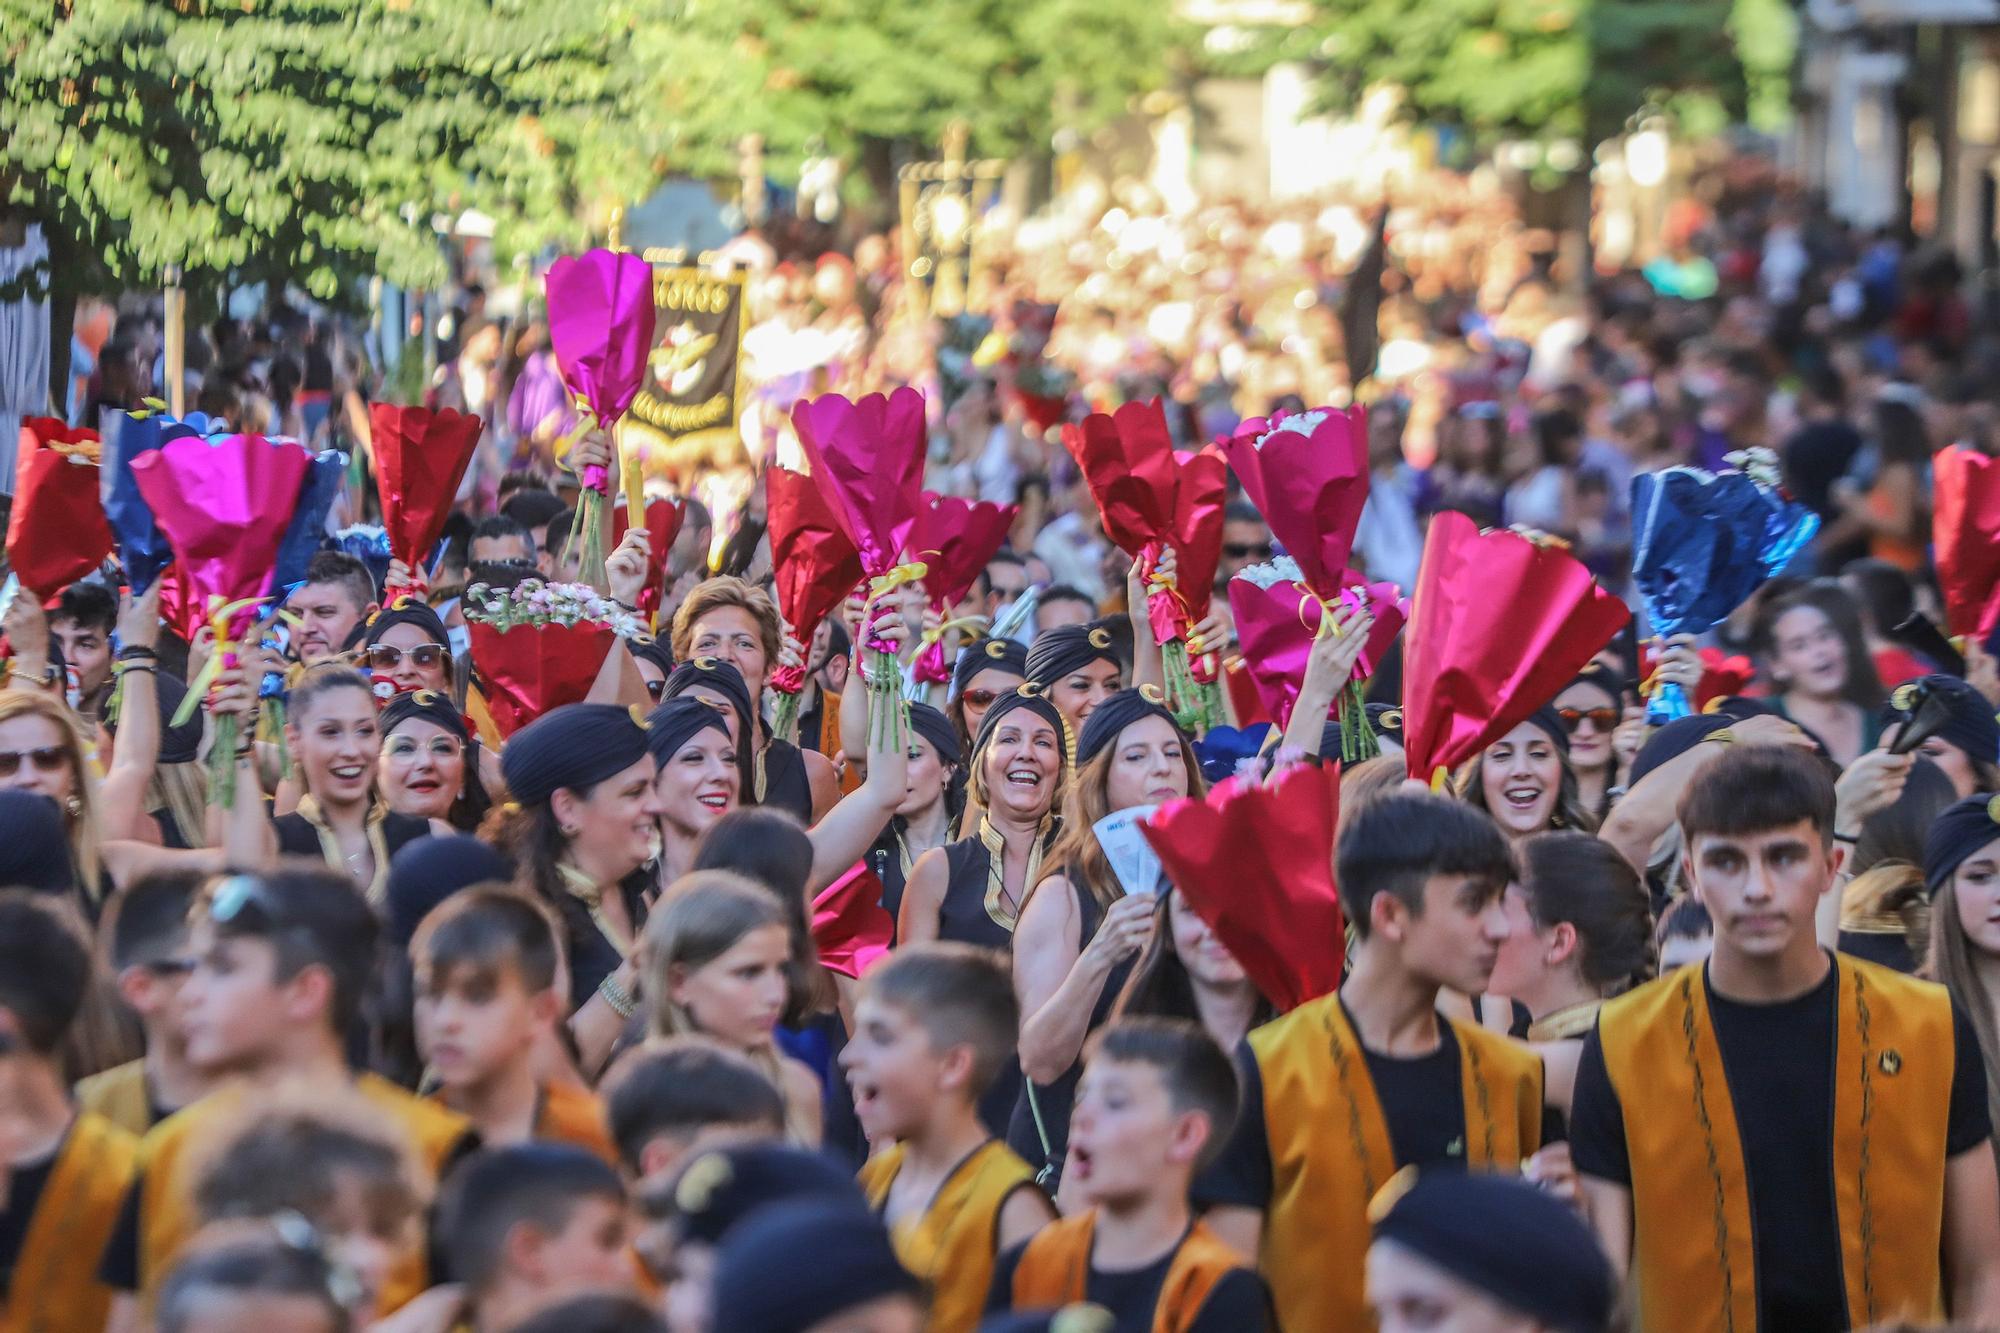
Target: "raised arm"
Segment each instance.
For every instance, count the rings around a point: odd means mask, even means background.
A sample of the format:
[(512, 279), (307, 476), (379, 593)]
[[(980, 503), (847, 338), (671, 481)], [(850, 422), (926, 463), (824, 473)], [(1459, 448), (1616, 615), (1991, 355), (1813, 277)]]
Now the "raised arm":
[(1285, 729), (1282, 744), (1308, 755), (1318, 755), (1324, 730), (1363, 650), (1374, 622), (1372, 614), (1364, 607), (1356, 609), (1343, 604), (1332, 609), (1332, 628), (1313, 641), (1299, 695)]
[[(156, 769), (163, 725), (159, 710), (157, 685), (158, 657), (141, 656), (120, 673), (118, 724), (110, 767), (99, 790), (106, 839), (141, 839), (149, 817), (145, 795)], [(152, 653), (157, 643), (159, 587), (157, 579), (145, 594), (135, 598), (128, 595), (121, 608), (117, 629), (121, 652), (130, 649)]]

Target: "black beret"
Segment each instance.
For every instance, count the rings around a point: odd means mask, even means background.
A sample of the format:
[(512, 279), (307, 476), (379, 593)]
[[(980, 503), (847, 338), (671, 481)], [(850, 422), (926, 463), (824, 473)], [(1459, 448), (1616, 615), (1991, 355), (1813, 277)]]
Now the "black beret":
[(1039, 633), (1025, 655), (1026, 679), (1046, 686), (1096, 661), (1106, 661), (1122, 667), (1111, 629), (1101, 620), (1086, 624), (1062, 626)]
[(1564, 755), (1568, 754), (1570, 746), (1569, 733), (1556, 709), (1551, 705), (1544, 705), (1524, 720), (1545, 732)]
[(1942, 811), (1932, 823), (1926, 837), (1923, 858), (1923, 871), (1927, 890), (1934, 896), (1950, 879), (1961, 864), (1984, 847), (2000, 838), (2000, 797), (1986, 792), (1964, 797)]
[(502, 771), (513, 799), (524, 807), (544, 802), (559, 788), (584, 789), (609, 778), (647, 757), (647, 735), (627, 708), (608, 704), (580, 703), (560, 706), (522, 729), (507, 742), (501, 754)]
[(686, 695), (665, 700), (648, 715), (646, 722), (646, 747), (660, 764), (664, 764), (701, 730), (713, 728), (727, 737), (728, 727), (720, 705), (699, 696)]
[(817, 1200), (866, 1205), (852, 1176), (823, 1155), (773, 1143), (752, 1143), (703, 1153), (685, 1164), (676, 1179), (671, 1196), (678, 1237), (714, 1245), (723, 1241), (732, 1228), (761, 1208), (788, 1201)]
[(1888, 718), (1893, 722), (1907, 721), (1918, 700), (1920, 687), (1942, 702), (1947, 711), (1947, 720), (1934, 734), (1937, 738), (1951, 743), (1974, 760), (1990, 763), (2000, 762), (2000, 725), (1992, 705), (1977, 689), (1957, 677), (1937, 673), (1898, 686), (1889, 699)]
[(805, 1333), (862, 1306), (898, 1294), (918, 1295), (920, 1283), (900, 1264), (884, 1221), (863, 1203), (812, 1199), (783, 1203), (761, 1210), (730, 1233), (717, 1252), (713, 1283), (713, 1327), (737, 1333)]
[(454, 893), (476, 884), (512, 881), (515, 867), (491, 845), (467, 834), (418, 838), (404, 845), (392, 858), (386, 883), (387, 933), (399, 946), (407, 946), (424, 917)]
[(927, 704), (913, 701), (908, 708), (909, 721), (914, 731), (930, 744), (942, 762), (948, 765), (957, 765), (963, 761), (963, 751), (955, 726), (939, 709)]
[(420, 600), (405, 595), (378, 612), (367, 624), (364, 642), (370, 647), (374, 646), (386, 631), (399, 625), (411, 625), (417, 627), (437, 644), (448, 649), (450, 645), (449, 637), (442, 620), (434, 609)]
[(1603, 1333), (1612, 1317), (1617, 1290), (1612, 1269), (1592, 1231), (1572, 1209), (1533, 1184), (1499, 1174), (1438, 1170), (1420, 1177), (1374, 1222), (1374, 1238), (1399, 1246), (1532, 1321), (1562, 1333)]
[(701, 656), (682, 662), (671, 671), (661, 696), (662, 700), (677, 697), (696, 685), (706, 686), (722, 694), (728, 699), (738, 715), (739, 734), (747, 745), (753, 733), (753, 710), (746, 682), (738, 669), (730, 662), (711, 656)]
[(995, 733), (1002, 718), (1015, 711), (1027, 710), (1051, 724), (1060, 739), (1060, 748), (1065, 765), (1069, 761), (1071, 748), (1067, 719), (1043, 693), (1022, 693), (1022, 688), (1033, 689), (1026, 685), (1000, 697), (986, 712), (973, 745), (973, 759), (975, 763)]
[(379, 719), (379, 730), (386, 738), (401, 724), (412, 719), (427, 721), (456, 735), (462, 742), (470, 740), (470, 734), (463, 716), (454, 705), (450, 697), (437, 691), (425, 689), (399, 693), (391, 698), (382, 710)]
[(1096, 707), (1085, 721), (1078, 736), (1075, 762), (1080, 766), (1087, 763), (1115, 741), (1125, 728), (1148, 717), (1161, 717), (1173, 726), (1184, 746), (1192, 743), (1181, 730), (1169, 710), (1142, 689), (1127, 689), (1114, 694)]
[(1728, 729), (1737, 719), (1719, 712), (1693, 715), (1677, 719), (1658, 728), (1642, 745), (1634, 759), (1627, 786), (1633, 786), (1656, 769), (1685, 753), (1715, 733)]
[(1011, 638), (988, 638), (963, 646), (960, 650), (954, 664), (950, 695), (954, 699), (960, 696), (975, 676), (985, 670), (997, 670), (1023, 679), (1027, 677), (1027, 649)]

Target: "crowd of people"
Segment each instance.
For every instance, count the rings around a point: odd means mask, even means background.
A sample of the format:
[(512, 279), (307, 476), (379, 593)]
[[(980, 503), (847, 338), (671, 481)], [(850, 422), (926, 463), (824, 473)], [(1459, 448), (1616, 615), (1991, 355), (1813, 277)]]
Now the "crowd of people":
[[(854, 1333), (995, 1330), (1799, 1330), (2000, 1325), (2000, 644), (1911, 639), (1913, 614), (1935, 619), (1929, 458), (1953, 443), (1997, 453), (1990, 343), (1946, 259), (1830, 224), (1768, 173), (1739, 164), (1671, 218), (1668, 259), (1581, 285), (1493, 191), (1441, 174), (1378, 220), (1356, 200), (1167, 212), (1137, 190), (994, 237), (959, 317), (924, 314), (891, 236), (787, 258), (753, 235), (746, 407), (733, 440), (652, 460), (684, 512), (668, 551), (636, 527), (613, 546), (598, 591), (656, 630), (620, 637), (589, 697), (505, 729), (469, 650), (468, 589), (505, 597), (580, 578), (577, 473), (616, 466), (614, 434), (576, 426), (542, 324), (467, 295), (425, 400), (478, 414), (485, 433), (434, 569), (376, 568), (330, 539), (287, 600), (290, 631), (232, 654), (166, 627), (158, 583), (135, 595), (116, 566), (6, 608), (0, 779), (0, 1329)], [(1406, 776), (1401, 688), (1400, 645), (1374, 666), (1366, 712), (1381, 754), (1343, 764), (1344, 688), (1370, 635), (1366, 610), (1328, 607), (1286, 717), (1229, 688), (1227, 725), (1194, 729), (1167, 703), (1141, 562), (1117, 548), (1054, 423), (1157, 396), (1179, 447), (1358, 394), (1367, 400), (1371, 487), (1353, 553), (1365, 576), (1411, 590), (1434, 514), (1557, 534), (1609, 590), (1631, 592), (1632, 477), (1764, 446), (1822, 526), (1810, 547), (1709, 636), (1624, 635), (1441, 784)], [(857, 595), (815, 627), (779, 615), (762, 474), (797, 449), (787, 419), (797, 398), (912, 384), (929, 400), (928, 488), (1019, 508), (963, 605), (928, 612), (921, 585)], [(1107, 817), (1309, 767), (1338, 768), (1336, 879), (1345, 935), (1256, 940), (1265, 953), (1345, 957), (1339, 988), (1285, 1009), (1177, 884), (1136, 892), (1099, 841)], [(334, 319), (284, 318), (255, 328), (223, 320), (201, 340), (191, 401), (232, 426), (349, 448), (355, 460), (329, 530), (377, 511), (367, 401), (396, 392)], [(160, 391), (156, 330), (136, 308), (80, 359), (69, 413), (82, 425)], [(867, 958), (834, 957), (824, 916), (858, 865), (894, 932)], [(1232, 483), (1215, 586), (1280, 554), (1264, 514)], [(949, 677), (888, 703), (863, 670), (869, 643), (908, 661), (938, 642)], [(1189, 645), (1243, 667), (1225, 595)], [(1666, 682), (1708, 706), (1658, 725), (1645, 703)], [(802, 671), (794, 723), (775, 678)]]

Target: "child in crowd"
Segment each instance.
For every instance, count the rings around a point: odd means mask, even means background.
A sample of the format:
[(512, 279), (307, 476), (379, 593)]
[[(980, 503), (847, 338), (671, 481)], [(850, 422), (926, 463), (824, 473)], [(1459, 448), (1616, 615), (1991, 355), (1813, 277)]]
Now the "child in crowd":
[(986, 1130), (978, 1115), (979, 1100), (1006, 1062), (1017, 1040), (1019, 1011), (1009, 973), (998, 955), (968, 945), (936, 942), (904, 946), (866, 976), (855, 1010), (855, 1031), (840, 1058), (851, 1088), (860, 1125), (872, 1143), (888, 1145), (864, 1167), (859, 1177), (871, 1203), (883, 1213), (902, 1264), (931, 1287), (931, 1324), (938, 1333), (957, 1333), (977, 1327), (997, 1252), (1025, 1241), (1055, 1216), (1026, 1163)]
[(168, 1116), (199, 1098), (208, 1084), (188, 1063), (176, 1011), (181, 983), (192, 965), (188, 957), (188, 914), (198, 891), (200, 876), (184, 872), (165, 872), (139, 879), (112, 900), (105, 929), (119, 993), (138, 1020), (144, 1034), (145, 1056), (82, 1080), (76, 1089), (79, 1104), (139, 1136)]
[(746, 1057), (703, 1037), (658, 1039), (622, 1058), (608, 1073), (604, 1083), (609, 1126), (627, 1181), (638, 1194), (667, 1185), (691, 1155), (729, 1142), (783, 1138), (785, 1113), (782, 1096), (766, 1074)]
[(1238, 1115), (1238, 1085), (1229, 1057), (1199, 1026), (1181, 1020), (1134, 1018), (1116, 1021), (1099, 1035), (1082, 1076), (1069, 1137), (1069, 1180), (1091, 1208), (1054, 1223), (1001, 1257), (989, 1302), (996, 1311), (1050, 1309), (1085, 1300), (1111, 1311), (1116, 1329), (1174, 1329), (1189, 1333), (1258, 1333), (1269, 1326), (1269, 1300), (1262, 1282), (1233, 1249), (1193, 1216), (1189, 1191), (1196, 1172), (1214, 1159)]
[(154, 1329), (163, 1333), (344, 1333), (355, 1327), (355, 1320), (340, 1298), (334, 1266), (318, 1249), (289, 1242), (275, 1235), (239, 1238), (195, 1253), (179, 1264), (163, 1287), (157, 1305)]
[(599, 1100), (570, 1080), (538, 1078), (538, 1061), (555, 1041), (565, 1002), (566, 983), (557, 927), (547, 909), (522, 893), (495, 885), (465, 889), (436, 907), (419, 926), (410, 948), (415, 980), (414, 1020), (418, 1046), (437, 1084), (436, 1098), (471, 1121), (484, 1145), (496, 1147), (543, 1139), (572, 1144), (615, 1164), (617, 1159)]
[(104, 1327), (115, 1293), (97, 1278), (95, 1259), (114, 1230), (122, 1200), (131, 1183), (138, 1153), (138, 1139), (100, 1115), (73, 1107), (57, 1054), (83, 1003), (93, 973), (88, 949), (74, 926), (50, 900), (21, 890), (0, 894), (0, 1329), (72, 1333), (96, 1333)]

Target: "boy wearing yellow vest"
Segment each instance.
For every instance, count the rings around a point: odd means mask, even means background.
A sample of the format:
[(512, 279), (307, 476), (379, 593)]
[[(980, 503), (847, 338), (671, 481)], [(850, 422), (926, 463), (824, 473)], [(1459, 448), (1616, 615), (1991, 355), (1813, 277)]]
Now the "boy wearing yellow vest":
[(56, 1052), (79, 1012), (91, 982), (90, 954), (76, 927), (47, 902), (23, 892), (0, 893), (0, 1329), (45, 1330), (49, 1333), (94, 1333), (104, 1327), (115, 1293), (98, 1279), (93, 1259), (113, 1230), (137, 1158), (138, 1139), (99, 1116), (73, 1107)]
[(499, 1147), (541, 1139), (580, 1146), (615, 1166), (618, 1160), (600, 1100), (568, 1080), (537, 1078), (538, 1052), (545, 1052), (567, 1007), (557, 985), (562, 972), (559, 936), (546, 908), (511, 888), (473, 887), (452, 895), (425, 916), (409, 946), (415, 981), (413, 1010), (417, 1044), (437, 1083), (436, 1099), (469, 1119), (486, 1147)]
[(77, 1102), (137, 1136), (206, 1092), (206, 1081), (188, 1064), (176, 1012), (180, 983), (191, 967), (187, 948), (189, 911), (201, 883), (200, 875), (172, 870), (140, 878), (113, 898), (104, 928), (120, 995), (138, 1018), (144, 1035), (144, 1057), (88, 1077), (77, 1084)]
[(866, 976), (855, 1009), (855, 1031), (841, 1057), (862, 1129), (873, 1144), (888, 1144), (859, 1173), (863, 1190), (889, 1227), (898, 1257), (932, 1292), (931, 1328), (938, 1333), (963, 1333), (978, 1327), (997, 1254), (1036, 1232), (1055, 1215), (1024, 1161), (988, 1133), (978, 1115), (978, 1101), (1006, 1062), (1018, 1038), (1018, 1006), (1009, 972), (995, 954), (961, 944), (928, 943), (900, 949)]
[(1641, 1326), (1648, 1331), (1829, 1330), (1902, 1322), (2000, 1326), (2000, 1194), (1977, 1040), (1944, 989), (1818, 946), (1814, 908), (1835, 883), (1842, 853), (1834, 838), (1835, 788), (1824, 761), (1793, 747), (1738, 746), (1695, 778), (1678, 807), (1687, 881), (1714, 921), (1712, 956), (1606, 1004), (1580, 1058), (1571, 1126), (1572, 1150), (1593, 1223), (1615, 1263), (1629, 1270)]
[[(1194, 1189), (1215, 1232), (1258, 1262), (1274, 1298), (1279, 1326), (1287, 1330), (1368, 1329), (1362, 1268), (1370, 1239), (1367, 1211), (1372, 1196), (1403, 1166), (1517, 1172), (1541, 1144), (1544, 1075), (1538, 1056), (1495, 1033), (1438, 1014), (1439, 991), (1482, 993), (1509, 927), (1501, 896), (1515, 869), (1508, 846), (1490, 817), (1467, 804), (1427, 794), (1396, 793), (1344, 818), (1335, 860), (1343, 912), (1356, 937), (1344, 986), (1251, 1033), (1236, 1055), (1244, 1106), (1228, 1146)], [(1299, 941), (1297, 948), (1334, 948), (1335, 941)]]
[(1135, 1017), (1110, 1024), (1096, 1040), (1079, 1084), (1070, 1130), (1066, 1176), (1092, 1208), (1055, 1222), (1001, 1258), (990, 1300), (992, 1310), (1053, 1310), (1085, 1300), (1112, 1313), (1114, 1328), (1155, 1333), (1260, 1333), (1269, 1326), (1269, 1299), (1263, 1283), (1234, 1250), (1194, 1216), (1188, 1195), (1194, 1175), (1221, 1147), (1236, 1117), (1240, 1093), (1230, 1059), (1203, 1029), (1185, 1021)]
[[(217, 1080), (216, 1090), (157, 1125), (141, 1142), (139, 1171), (104, 1256), (101, 1275), (122, 1292), (153, 1294), (199, 1222), (194, 1195), (200, 1155), (189, 1150), (221, 1120), (233, 1121), (261, 1097), (317, 1083), (350, 1089), (366, 1099), (382, 1124), (401, 1135), (430, 1177), (476, 1141), (467, 1120), (442, 1106), (414, 1096), (373, 1074), (353, 1072), (346, 1059), (347, 1043), (375, 968), (378, 931), (376, 918), (352, 883), (321, 868), (286, 868), (266, 873), (234, 875), (217, 881), (196, 906), (189, 943), (194, 968), (182, 985), (180, 1014), (188, 1061), (206, 1077)], [(398, 1254), (383, 1290), (380, 1307), (393, 1310), (429, 1285), (421, 1238), (413, 1236)], [(120, 1300), (115, 1327), (136, 1327), (136, 1302)]]

